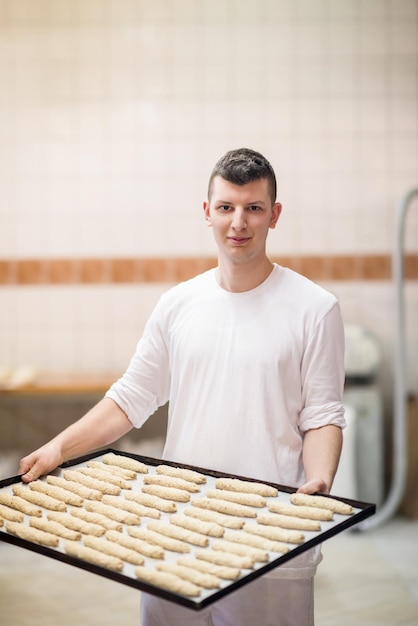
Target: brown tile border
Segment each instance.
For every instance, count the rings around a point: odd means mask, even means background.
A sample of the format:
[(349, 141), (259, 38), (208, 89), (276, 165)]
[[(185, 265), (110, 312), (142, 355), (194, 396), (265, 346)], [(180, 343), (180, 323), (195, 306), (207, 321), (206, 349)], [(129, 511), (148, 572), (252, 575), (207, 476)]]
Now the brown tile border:
[[(0, 260), (0, 285), (42, 285), (99, 284), (159, 283), (177, 283), (215, 266), (217, 262), (215, 257), (157, 257), (153, 258), (31, 259)], [(370, 255), (296, 256), (273, 257), (274, 261), (291, 268), (316, 281), (386, 281), (391, 279), (392, 273), (391, 256), (382, 254)], [(406, 280), (418, 280), (418, 254), (406, 254), (404, 260), (404, 275)]]

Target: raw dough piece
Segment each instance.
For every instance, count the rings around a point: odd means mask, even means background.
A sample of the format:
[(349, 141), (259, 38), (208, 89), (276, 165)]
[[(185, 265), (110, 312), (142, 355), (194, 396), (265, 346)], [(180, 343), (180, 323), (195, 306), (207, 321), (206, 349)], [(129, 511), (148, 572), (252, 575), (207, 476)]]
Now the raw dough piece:
[(169, 466), (167, 465), (160, 465), (156, 467), (156, 473), (180, 478), (198, 484), (206, 484), (206, 476), (199, 472), (185, 468)]
[(30, 489), (47, 495), (63, 502), (69, 505), (82, 507), (84, 501), (81, 497), (74, 493), (57, 486), (49, 485), (48, 483), (41, 480), (36, 480), (28, 484)]
[(4, 505), (0, 503), (0, 518), (10, 521), (20, 523), (24, 521), (24, 515), (17, 510)]
[(290, 549), (288, 545), (282, 542), (274, 541), (268, 539), (258, 535), (254, 535), (243, 531), (238, 532), (233, 530), (225, 532), (225, 540), (242, 544), (263, 550), (281, 553), (287, 553)]
[(172, 487), (165, 487), (161, 485), (151, 484), (153, 485), (144, 485), (142, 488), (142, 492), (146, 494), (152, 495), (166, 500), (178, 502), (190, 502), (190, 494), (188, 491), (174, 488)]
[(94, 479), (99, 480), (106, 483), (107, 482), (111, 484), (115, 485), (123, 489), (132, 489), (132, 485), (128, 481), (121, 477), (112, 475), (110, 472), (103, 471), (96, 468), (87, 467), (83, 467), (78, 469), (79, 472)]
[(220, 587), (221, 579), (210, 574), (199, 572), (198, 570), (185, 566), (180, 565), (173, 563), (164, 563), (166, 562), (156, 564), (156, 569), (160, 571), (164, 571), (175, 574), (184, 580), (186, 580), (206, 589), (216, 589)]
[(107, 464), (112, 465), (140, 473), (144, 474), (148, 473), (148, 468), (145, 464), (130, 457), (127, 457), (123, 455), (117, 455), (113, 453), (109, 453), (102, 457), (102, 461)]
[(129, 527), (128, 532), (131, 536), (159, 546), (167, 550), (175, 552), (184, 553), (190, 552), (190, 548), (189, 545), (182, 541), (165, 536), (158, 532), (153, 531), (140, 527)]
[(245, 493), (254, 493), (266, 497), (275, 497), (278, 493), (278, 489), (269, 485), (261, 483), (246, 481), (240, 479), (218, 478), (216, 481), (216, 488)]
[(196, 558), (219, 565), (242, 569), (253, 569), (254, 565), (254, 560), (250, 557), (240, 556), (225, 552), (221, 552), (209, 549), (203, 550), (196, 550), (195, 554)]
[(211, 522), (207, 522), (197, 519), (177, 514), (175, 514), (170, 516), (170, 521), (171, 523), (184, 528), (191, 531), (205, 535), (219, 538), (222, 537), (225, 531), (221, 525)]
[(79, 483), (74, 481), (67, 480), (63, 478), (52, 475), (48, 475), (46, 478), (48, 484), (60, 487), (78, 495), (84, 499), (97, 500), (101, 500), (102, 496), (103, 496), (102, 492), (96, 489), (87, 488)]
[(276, 527), (265, 526), (256, 524), (245, 524), (244, 529), (246, 532), (264, 537), (273, 541), (277, 541), (286, 543), (299, 544), (303, 543), (305, 539), (303, 534), (299, 531), (283, 529)]
[(168, 513), (173, 513), (177, 511), (177, 506), (175, 502), (165, 500), (159, 497), (144, 493), (140, 492), (128, 492), (125, 494), (125, 498), (147, 507), (154, 508), (160, 511)]
[(192, 517), (203, 521), (215, 523), (227, 528), (238, 529), (242, 528), (244, 525), (244, 520), (242, 519), (209, 510), (201, 509), (197, 507), (190, 507), (184, 510), (184, 514), (190, 517)]
[(333, 519), (333, 514), (331, 510), (304, 506), (298, 506), (291, 504), (272, 501), (267, 504), (267, 506), (270, 512), (275, 513), (308, 519), (323, 521), (328, 521)]
[(33, 517), (29, 521), (30, 526), (39, 530), (56, 535), (65, 539), (76, 541), (81, 539), (81, 534), (80, 532), (68, 529), (67, 527), (58, 522), (49, 520), (44, 518)]
[(38, 517), (42, 517), (42, 509), (32, 504), (20, 497), (4, 493), (0, 493), (0, 504), (11, 508), (21, 512), (22, 513)]
[(72, 530), (80, 532), (83, 534), (98, 536), (104, 535), (106, 531), (104, 527), (90, 522), (86, 522), (78, 518), (73, 516), (66, 513), (52, 512), (47, 512), (47, 519), (58, 522), (64, 526)]
[(139, 504), (135, 501), (115, 496), (104, 495), (102, 501), (105, 504), (111, 505), (125, 510), (130, 512), (140, 517), (149, 517), (155, 519), (159, 519), (161, 515), (159, 511), (156, 509)]
[(240, 556), (247, 556), (251, 558), (256, 562), (260, 562), (264, 563), (269, 561), (269, 557), (267, 551), (256, 548), (246, 545), (238, 543), (231, 542), (224, 540), (217, 540), (212, 543), (212, 548), (219, 551), (226, 552)]
[(100, 566), (109, 569), (117, 571), (122, 571), (124, 566), (123, 561), (113, 556), (108, 555), (86, 546), (84, 546), (77, 542), (66, 541), (64, 547), (66, 553), (77, 558)]
[(240, 576), (240, 569), (222, 566), (188, 556), (182, 556), (176, 561), (180, 565), (189, 567), (201, 572), (213, 575), (225, 580), (237, 580)]
[(354, 511), (353, 507), (350, 505), (330, 497), (310, 495), (301, 493), (295, 493), (290, 495), (291, 504), (309, 506), (327, 509), (332, 511), (335, 513), (345, 515), (352, 515)]
[(130, 470), (125, 469), (115, 465), (111, 465), (98, 461), (89, 461), (86, 466), (110, 473), (115, 476), (119, 476), (127, 480), (135, 480), (137, 477), (137, 472)]
[(90, 536), (84, 537), (84, 545), (109, 555), (119, 558), (124, 561), (134, 565), (142, 565), (145, 561), (144, 557), (134, 550), (127, 548), (117, 543), (108, 540)]
[(12, 522), (6, 522), (6, 531), (25, 540), (35, 543), (51, 547), (57, 547), (59, 543), (59, 538), (55, 535), (21, 524)]
[(63, 472), (64, 479), (72, 481), (77, 482), (81, 484), (86, 487), (100, 491), (104, 494), (115, 495), (119, 495), (121, 492), (121, 488), (115, 485), (110, 484), (110, 483), (95, 479), (80, 472), (75, 470), (67, 470)]
[(192, 500), (192, 505), (196, 507), (217, 512), (220, 513), (237, 517), (256, 518), (256, 513), (253, 508), (244, 505), (226, 501), (207, 498), (203, 498), (199, 499)]
[(159, 587), (178, 594), (193, 597), (199, 596), (201, 592), (200, 588), (192, 583), (186, 581), (171, 573), (154, 570), (144, 567), (137, 567), (135, 570), (135, 574), (138, 579), (142, 581)]
[(191, 493), (196, 493), (200, 491), (200, 487), (196, 483), (189, 481), (183, 479), (178, 477), (168, 476), (164, 474), (149, 474), (144, 477), (144, 484), (153, 484), (160, 485), (164, 487), (176, 488), (188, 491)]
[(174, 539), (177, 539), (181, 541), (202, 547), (208, 546), (209, 542), (208, 537), (199, 533), (168, 523), (157, 521), (152, 521), (147, 523), (147, 527), (148, 529), (162, 534)]
[(34, 492), (28, 487), (19, 484), (13, 486), (13, 493), (18, 496), (36, 505), (46, 508), (50, 510), (61, 511), (66, 511), (67, 509), (66, 505), (63, 502), (39, 492)]
[(141, 523), (140, 517), (122, 509), (107, 505), (101, 502), (91, 501), (87, 501), (85, 504), (85, 509), (90, 512), (98, 513), (107, 517), (117, 522), (130, 525), (137, 525)]
[(262, 508), (266, 506), (267, 501), (264, 497), (257, 494), (251, 493), (243, 493), (231, 491), (220, 489), (212, 489), (207, 491), (206, 496), (210, 498), (232, 502), (243, 505)]
[(164, 559), (164, 549), (161, 547), (154, 544), (150, 544), (140, 539), (130, 536), (128, 536), (116, 531), (107, 531), (106, 535), (107, 539), (125, 547), (129, 549), (134, 550), (144, 556), (156, 559)]
[(287, 529), (294, 529), (310, 531), (321, 531), (321, 526), (319, 521), (290, 516), (288, 515), (283, 515), (272, 513), (274, 514), (265, 514), (257, 516), (257, 523), (266, 525), (275, 526)]
[(122, 531), (123, 527), (121, 523), (115, 521), (101, 514), (97, 513), (90, 512), (84, 509), (71, 509), (71, 515), (86, 522), (95, 524), (99, 525), (108, 530)]

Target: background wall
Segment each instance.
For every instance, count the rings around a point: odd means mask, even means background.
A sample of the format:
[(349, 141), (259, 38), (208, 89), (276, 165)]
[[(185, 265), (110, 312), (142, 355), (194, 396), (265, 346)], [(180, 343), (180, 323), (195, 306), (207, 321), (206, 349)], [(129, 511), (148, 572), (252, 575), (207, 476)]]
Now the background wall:
[[(216, 255), (210, 232), (204, 224), (201, 207), (211, 166), (228, 149), (245, 145), (262, 151), (278, 172), (279, 197), (285, 208), (278, 228), (271, 233), (270, 254), (292, 258), (296, 264), (306, 256), (322, 261), (343, 255), (339, 272), (319, 280), (340, 298), (345, 323), (362, 323), (380, 339), (384, 359), (382, 376), (388, 401), (392, 390), (395, 299), (389, 271), (382, 277), (379, 262), (389, 264), (394, 242), (395, 209), (404, 193), (418, 185), (418, 84), (418, 0), (127, 0), (0, 0), (0, 262), (0, 367), (33, 366), (47, 372), (119, 373), (125, 368), (149, 314), (161, 293), (171, 284), (169, 259), (187, 258), (194, 269), (202, 258)], [(412, 276), (406, 283), (409, 389), (418, 392), (418, 327), (416, 323), (418, 306), (418, 206), (409, 211), (406, 248), (412, 259)], [(106, 259), (130, 259), (119, 280), (106, 272)], [(352, 264), (370, 257), (376, 262), (370, 275), (354, 274)], [(135, 259), (154, 258), (146, 281)], [(91, 261), (88, 278), (78, 271), (80, 259)], [(52, 259), (55, 274), (43, 275), (42, 268)], [(105, 270), (95, 274), (97, 258)], [(165, 260), (164, 273), (158, 270), (161, 259)]]

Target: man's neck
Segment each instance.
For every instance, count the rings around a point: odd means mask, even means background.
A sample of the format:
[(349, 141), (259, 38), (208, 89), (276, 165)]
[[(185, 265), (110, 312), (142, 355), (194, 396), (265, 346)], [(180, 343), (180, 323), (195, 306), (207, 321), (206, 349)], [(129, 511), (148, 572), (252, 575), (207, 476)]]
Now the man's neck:
[(217, 259), (219, 263), (216, 272), (216, 276), (219, 286), (227, 291), (234, 292), (242, 292), (249, 291), (257, 287), (267, 279), (273, 268), (272, 263), (266, 256), (260, 264), (250, 266), (246, 264), (224, 264), (221, 259)]

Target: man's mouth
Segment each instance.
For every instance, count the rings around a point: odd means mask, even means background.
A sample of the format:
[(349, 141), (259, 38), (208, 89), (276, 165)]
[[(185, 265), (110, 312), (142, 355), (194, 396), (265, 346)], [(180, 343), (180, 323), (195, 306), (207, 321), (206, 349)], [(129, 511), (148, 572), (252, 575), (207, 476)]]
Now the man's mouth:
[(229, 237), (229, 240), (233, 243), (237, 245), (242, 245), (251, 239), (248, 237)]

